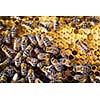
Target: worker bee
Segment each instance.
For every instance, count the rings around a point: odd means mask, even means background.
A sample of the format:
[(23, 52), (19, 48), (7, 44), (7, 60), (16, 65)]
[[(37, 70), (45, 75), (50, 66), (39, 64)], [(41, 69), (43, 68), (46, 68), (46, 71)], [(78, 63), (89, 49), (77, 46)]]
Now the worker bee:
[(35, 83), (43, 83), (43, 81), (42, 81), (38, 78), (36, 78), (35, 81)]
[(2, 50), (9, 58), (13, 58), (16, 53), (13, 49), (9, 48), (5, 45), (3, 47), (2, 45)]
[(21, 47), (22, 51), (25, 50), (26, 46), (27, 48), (28, 42), (28, 38), (25, 34), (22, 38), (21, 43)]
[(53, 57), (50, 59), (50, 60), (53, 65), (57, 65), (58, 64), (58, 60)]
[(29, 69), (28, 72), (28, 74), (27, 78), (28, 76), (28, 81), (29, 83), (33, 83), (35, 79), (34, 69), (33, 71), (33, 69)]
[(50, 54), (46, 53), (39, 53), (37, 56), (38, 59), (41, 60), (47, 60), (47, 62), (50, 58)]
[(37, 67), (42, 68), (45, 66), (51, 65), (50, 64), (50, 62), (48, 61), (42, 61), (38, 63), (37, 62)]
[(17, 81), (16, 83), (25, 83), (25, 78), (22, 78), (18, 80)]
[(42, 37), (44, 45), (47, 47), (47, 46), (51, 46), (51, 44), (50, 40), (46, 37)]
[(27, 64), (25, 63), (21, 63), (21, 72), (22, 76), (26, 76), (27, 74)]
[(51, 74), (56, 74), (56, 70), (54, 66), (52, 65), (48, 65), (50, 66), (47, 66), (49, 72), (51, 72)]
[(10, 44), (11, 42), (11, 36), (10, 32), (7, 32), (7, 33), (4, 38), (4, 41), (6, 44)]
[(18, 73), (15, 73), (12, 79), (12, 82), (15, 83), (16, 83), (19, 78), (19, 77)]
[(31, 57), (27, 57), (26, 60), (26, 62), (30, 64), (31, 66), (36, 67), (37, 63), (38, 63), (38, 59), (36, 58)]
[(62, 71), (64, 68), (62, 64), (63, 63), (59, 63), (58, 60), (53, 57), (51, 59), (52, 66), (53, 65), (57, 71)]
[(22, 52), (20, 52), (22, 51), (18, 52), (14, 59), (16, 67), (19, 67), (21, 65), (22, 59)]
[(0, 36), (0, 47), (2, 45), (4, 37), (1, 33)]
[(54, 55), (58, 54), (60, 52), (58, 48), (53, 46), (51, 47), (46, 47), (46, 52), (49, 53), (53, 54)]
[(6, 75), (6, 76), (12, 78), (10, 77), (14, 77), (13, 76), (16, 71), (16, 69), (12, 66), (8, 66), (3, 70), (3, 74)]
[(31, 34), (28, 34), (28, 37), (32, 44), (36, 46), (37, 44), (37, 42), (35, 36)]
[(18, 35), (17, 30), (18, 29), (14, 26), (13, 26), (10, 31), (11, 35), (12, 38), (16, 37)]
[(3, 74), (0, 78), (0, 83), (7, 83), (7, 77)]
[(14, 41), (13, 49), (16, 51), (19, 51), (20, 49), (21, 38), (15, 38)]
[(42, 68), (45, 66), (45, 62), (44, 61), (40, 61), (42, 62), (37, 63), (37, 67)]
[(39, 53), (37, 56), (38, 59), (40, 60), (44, 60), (48, 61), (50, 58), (50, 54), (46, 53)]
[(30, 43), (26, 48), (23, 53), (23, 57), (27, 57), (31, 56), (31, 53), (33, 49), (33, 47)]
[(42, 39), (40, 34), (36, 34), (35, 36), (38, 43), (39, 47), (43, 48), (44, 46), (43, 39)]
[(6, 60), (1, 63), (0, 64), (0, 71), (4, 69), (11, 61), (10, 57), (9, 59), (8, 57)]
[(60, 63), (63, 65), (69, 66), (70, 62), (71, 61), (65, 58), (60, 58), (59, 60), (59, 64)]
[(80, 81), (80, 83), (84, 83), (86, 80), (87, 79), (85, 75), (81, 74), (76, 74), (74, 77), (74, 79)]
[(64, 68), (62, 64), (58, 63), (58, 64), (54, 66), (57, 71), (59, 72), (63, 70)]
[(38, 54), (41, 52), (41, 49), (36, 47), (35, 49), (34, 47), (34, 51), (37, 55)]

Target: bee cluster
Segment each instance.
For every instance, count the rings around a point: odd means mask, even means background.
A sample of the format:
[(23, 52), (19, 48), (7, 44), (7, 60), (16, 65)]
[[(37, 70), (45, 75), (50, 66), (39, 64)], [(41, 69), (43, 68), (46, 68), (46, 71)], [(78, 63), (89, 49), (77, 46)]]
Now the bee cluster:
[[(51, 21), (49, 18), (50, 17), (46, 18), (47, 22), (43, 22), (43, 19), (40, 17), (26, 17), (22, 16), (12, 17), (14, 16), (9, 17), (5, 16), (6, 17), (0, 17), (0, 70), (0, 83), (73, 83), (95, 83), (95, 82), (99, 83), (100, 81), (100, 50), (98, 39), (92, 39), (94, 38), (92, 33), (86, 34), (86, 32), (83, 34), (84, 35), (80, 34), (85, 37), (81, 37), (78, 34), (78, 30), (79, 31), (88, 31), (85, 29), (94, 27), (95, 25), (99, 23), (99, 19), (98, 21), (95, 17), (84, 17), (80, 18), (76, 17), (52, 17)], [(67, 28), (71, 26), (72, 27), (73, 33), (65, 32), (65, 28), (67, 31)], [(98, 44), (92, 45), (94, 40)], [(86, 20), (83, 24), (82, 20)], [(40, 31), (36, 31), (39, 27)], [(73, 38), (71, 38), (75, 35), (78, 35)], [(68, 27), (65, 26), (67, 23)], [(48, 23), (48, 18), (50, 21)], [(53, 23), (52, 20), (53, 20), (55, 21)], [(41, 19), (41, 21), (38, 20)], [(94, 46), (95, 50), (93, 48)]]

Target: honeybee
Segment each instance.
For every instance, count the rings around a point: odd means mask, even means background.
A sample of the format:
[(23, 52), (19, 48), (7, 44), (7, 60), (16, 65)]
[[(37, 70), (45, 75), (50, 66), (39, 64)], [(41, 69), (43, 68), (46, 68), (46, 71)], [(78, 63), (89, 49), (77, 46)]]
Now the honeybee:
[(24, 35), (22, 38), (21, 43), (21, 47), (22, 51), (25, 50), (26, 46), (27, 48), (28, 42), (28, 37)]
[(0, 47), (2, 45), (4, 37), (1, 33), (0, 36)]
[(7, 83), (7, 77), (3, 74), (0, 78), (0, 83)]
[(37, 44), (37, 42), (35, 36), (31, 34), (28, 34), (28, 37), (32, 44), (36, 46)]
[(40, 60), (44, 60), (48, 61), (50, 58), (50, 54), (46, 53), (39, 53), (37, 56), (38, 59)]
[(16, 67), (19, 67), (21, 65), (22, 59), (22, 52), (18, 52), (14, 59)]
[(54, 55), (58, 54), (60, 52), (58, 48), (53, 46), (51, 47), (46, 47), (46, 52), (49, 53), (53, 54)]
[(43, 48), (44, 46), (43, 39), (42, 39), (40, 34), (36, 34), (35, 36), (38, 43), (39, 47)]
[(27, 74), (27, 64), (25, 63), (21, 63), (21, 74), (24, 76), (28, 75)]
[(25, 83), (25, 78), (22, 78), (18, 80), (17, 81), (16, 83)]
[(61, 65), (63, 64), (58, 63), (58, 64), (54, 66), (57, 71), (59, 72), (63, 70), (65, 68)]
[(9, 48), (5, 45), (3, 47), (2, 45), (2, 50), (9, 58), (13, 58), (14, 54), (16, 54), (16, 53), (13, 49)]
[(35, 49), (34, 47), (34, 51), (37, 55), (38, 54), (41, 52), (41, 49), (40, 49), (36, 47)]
[(16, 37), (18, 33), (17, 32), (17, 28), (14, 26), (13, 26), (10, 31), (11, 32), (11, 36), (12, 38)]
[(37, 63), (38, 63), (38, 59), (36, 58), (31, 57), (27, 57), (26, 60), (26, 62), (30, 64), (31, 66), (36, 67)]
[(36, 78), (35, 81), (35, 83), (43, 83), (43, 81), (42, 81), (38, 78)]
[(16, 51), (19, 51), (21, 46), (20, 44), (21, 42), (21, 38), (15, 38), (14, 41), (13, 49)]
[(13, 77), (14, 73), (16, 72), (15, 68), (13, 66), (9, 66), (7, 67), (3, 70), (3, 74), (7, 76), (7, 77), (11, 77), (9, 78)]
[(59, 60), (59, 64), (60, 63), (63, 65), (69, 66), (70, 62), (71, 61), (65, 58), (60, 58)]
[(28, 81), (29, 83), (33, 83), (35, 79), (34, 69), (33, 71), (33, 69), (29, 69), (28, 72)]
[(53, 65), (57, 65), (58, 64), (58, 60), (53, 57), (50, 59), (50, 60)]
[(58, 60), (53, 57), (52, 59), (51, 57), (51, 62), (53, 66), (54, 64), (55, 69), (58, 71), (62, 71), (63, 69), (62, 63), (59, 63)]
[(45, 66), (45, 62), (44, 61), (40, 61), (42, 62), (37, 63), (37, 67), (42, 68)]
[(41, 38), (43, 39), (43, 42), (46, 47), (49, 46), (51, 46), (51, 44), (50, 40), (46, 37)]
[(10, 63), (11, 59), (9, 58), (6, 59), (6, 60), (1, 63), (0, 64), (0, 72), (2, 70)]
[(84, 83), (86, 80), (86, 76), (82, 74), (78, 74), (74, 76), (74, 79), (80, 81), (80, 83)]
[(7, 31), (7, 33), (4, 38), (5, 43), (10, 44), (11, 42), (11, 36), (10, 32)]
[(15, 73), (12, 79), (12, 82), (15, 83), (16, 83), (19, 78), (19, 77), (18, 73)]
[(50, 62), (48, 61), (42, 61), (38, 63), (37, 62), (37, 67), (42, 68), (45, 66), (50, 65)]
[(31, 53), (33, 49), (33, 47), (30, 43), (26, 48), (23, 53), (23, 57), (27, 57), (31, 56)]

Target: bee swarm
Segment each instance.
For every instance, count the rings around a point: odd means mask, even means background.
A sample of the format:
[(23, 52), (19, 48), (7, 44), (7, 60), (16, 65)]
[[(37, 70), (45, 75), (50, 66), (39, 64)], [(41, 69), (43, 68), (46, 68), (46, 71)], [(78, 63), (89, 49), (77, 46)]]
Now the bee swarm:
[(0, 16), (0, 83), (100, 83), (100, 17), (96, 16)]

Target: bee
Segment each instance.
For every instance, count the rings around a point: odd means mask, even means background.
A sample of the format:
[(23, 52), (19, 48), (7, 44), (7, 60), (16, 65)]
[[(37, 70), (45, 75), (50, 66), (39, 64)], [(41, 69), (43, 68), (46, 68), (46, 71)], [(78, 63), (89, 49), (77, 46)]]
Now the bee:
[(0, 78), (0, 83), (7, 83), (7, 77), (3, 74)]
[(14, 26), (13, 26), (10, 31), (11, 35), (12, 38), (16, 37), (18, 35), (17, 30), (18, 29)]
[(27, 64), (25, 63), (21, 63), (21, 72), (22, 76), (26, 76), (27, 74)]
[(18, 52), (14, 59), (16, 67), (19, 67), (21, 65), (22, 59), (22, 52), (20, 52), (22, 51)]
[(18, 73), (15, 73), (12, 79), (12, 82), (15, 83), (16, 83), (19, 78), (19, 77)]
[(86, 80), (86, 76), (82, 74), (78, 74), (74, 76), (74, 79), (80, 81), (80, 83), (84, 83)]
[(56, 70), (52, 65), (50, 66), (45, 66), (42, 68), (41, 69), (45, 74), (45, 76), (51, 80), (53, 80), (56, 74)]
[(40, 61), (42, 62), (37, 63), (37, 67), (42, 68), (45, 66), (45, 62), (44, 61)]
[(57, 47), (51, 46), (53, 47), (46, 47), (46, 52), (49, 53), (54, 54), (52, 55), (57, 55), (60, 51)]
[(27, 48), (28, 42), (28, 38), (25, 34), (22, 38), (21, 43), (21, 47), (22, 51), (25, 50), (26, 46)]
[(53, 65), (57, 71), (62, 71), (64, 68), (62, 64), (63, 63), (59, 63), (58, 60), (53, 57), (51, 59), (52, 66)]
[(42, 37), (44, 45), (47, 47), (47, 46), (51, 46), (51, 44), (50, 40), (46, 37)]
[(48, 61), (50, 58), (50, 54), (46, 53), (39, 53), (37, 56), (38, 59), (40, 60), (44, 60)]
[(62, 80), (58, 79), (56, 80), (51, 80), (50, 83), (62, 83)]
[(36, 46), (37, 45), (37, 41), (34, 35), (30, 34), (28, 34), (28, 37), (32, 44)]
[(44, 67), (45, 66), (50, 65), (50, 62), (48, 61), (42, 61), (38, 63), (37, 62), (37, 67), (41, 68), (40, 69)]
[(59, 63), (58, 64), (54, 66), (57, 71), (60, 72), (64, 69), (63, 65)]
[(27, 57), (26, 60), (26, 62), (30, 64), (31, 66), (36, 67), (37, 63), (38, 63), (38, 59), (36, 58), (31, 57)]
[(59, 64), (60, 63), (63, 65), (69, 66), (70, 62), (71, 61), (65, 58), (60, 58), (59, 60)]
[(28, 72), (28, 74), (27, 78), (28, 76), (28, 81), (29, 83), (33, 83), (35, 79), (34, 69), (33, 71), (33, 69), (29, 69)]
[(35, 36), (38, 43), (39, 47), (43, 48), (44, 46), (43, 39), (42, 39), (40, 34), (36, 34)]
[(14, 43), (13, 48), (15, 51), (19, 51), (21, 46), (20, 44), (21, 42), (21, 38), (18, 38), (18, 37), (14, 39)]
[(4, 38), (5, 43), (10, 44), (11, 42), (11, 36), (10, 32), (7, 31), (7, 33)]
[(18, 80), (17, 81), (16, 83), (25, 83), (25, 78), (22, 78)]
[(30, 43), (26, 48), (23, 53), (23, 57), (27, 57), (31, 56), (31, 53), (33, 49), (33, 47)]
[(4, 37), (1, 33), (0, 36), (0, 47), (2, 45)]
[(10, 57), (9, 59), (8, 57), (6, 60), (1, 63), (0, 64), (0, 71), (2, 71), (11, 61)]
[(43, 81), (42, 81), (38, 78), (36, 78), (35, 81), (35, 83), (43, 83)]
[(16, 53), (13, 49), (9, 48), (5, 45), (3, 47), (2, 45), (2, 50), (9, 58), (13, 58), (14, 57)]
[(14, 77), (13, 76), (16, 71), (16, 70), (13, 66), (9, 66), (7, 67), (3, 70), (3, 74), (6, 75), (6, 76), (12, 78), (10, 77)]
[(41, 49), (36, 47), (35, 49), (34, 47), (34, 51), (37, 55), (38, 54), (41, 52)]

